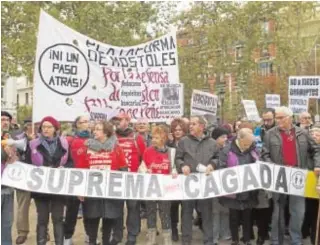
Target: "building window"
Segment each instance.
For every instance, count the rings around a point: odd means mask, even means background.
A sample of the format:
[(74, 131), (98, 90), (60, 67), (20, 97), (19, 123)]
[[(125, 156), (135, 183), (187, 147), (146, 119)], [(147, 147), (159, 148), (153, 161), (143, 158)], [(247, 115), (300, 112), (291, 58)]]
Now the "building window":
[(243, 58), (243, 46), (241, 45), (239, 45), (235, 47), (235, 59), (236, 63), (237, 61), (241, 61)]
[(270, 61), (263, 61), (258, 64), (258, 74), (261, 76), (268, 76), (272, 74), (273, 74), (273, 63)]
[(28, 105), (29, 105), (29, 94), (27, 93), (25, 93), (25, 104)]
[(17, 101), (16, 102), (18, 107), (20, 105), (19, 100), (19, 94), (17, 94), (17, 98), (16, 99)]
[(187, 43), (188, 41), (188, 45), (191, 45), (189, 46), (194, 45), (194, 41), (191, 37), (190, 39), (188, 39)]
[(264, 20), (261, 25), (262, 31), (262, 32), (266, 34), (269, 33), (269, 21)]

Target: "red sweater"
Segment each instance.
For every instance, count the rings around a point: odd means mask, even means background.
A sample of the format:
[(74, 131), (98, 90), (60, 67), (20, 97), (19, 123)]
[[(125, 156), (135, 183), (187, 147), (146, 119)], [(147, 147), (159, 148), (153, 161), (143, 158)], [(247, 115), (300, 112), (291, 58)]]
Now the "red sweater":
[(106, 151), (104, 150), (97, 152), (88, 149), (87, 156), (88, 164), (88, 168), (93, 169), (97, 169), (102, 170), (106, 169), (107, 170), (118, 170), (122, 168), (126, 168), (127, 166), (125, 156), (123, 151), (120, 146), (115, 146), (115, 148), (111, 151)]
[(280, 132), (282, 140), (282, 149), (283, 161), (284, 165), (293, 167), (298, 165), (297, 157), (296, 140), (295, 132), (293, 128), (290, 132), (290, 134), (288, 134), (282, 131)]
[(85, 138), (81, 138), (77, 136), (73, 136), (75, 137), (69, 137), (67, 138), (70, 148), (70, 152), (72, 159), (74, 163), (74, 168), (88, 168), (87, 157), (87, 147), (85, 144), (85, 142), (89, 139)]
[(128, 170), (130, 172), (137, 172), (144, 152), (146, 147), (145, 146), (144, 139), (141, 135), (137, 135), (136, 138), (133, 132), (127, 137), (123, 137), (119, 135), (117, 135), (118, 141), (125, 154), (126, 160), (127, 158)]
[(147, 148), (143, 156), (143, 159), (148, 169), (150, 169), (152, 173), (157, 174), (170, 174), (171, 170), (171, 165), (169, 157), (169, 152), (160, 152), (156, 150), (152, 145), (151, 147)]

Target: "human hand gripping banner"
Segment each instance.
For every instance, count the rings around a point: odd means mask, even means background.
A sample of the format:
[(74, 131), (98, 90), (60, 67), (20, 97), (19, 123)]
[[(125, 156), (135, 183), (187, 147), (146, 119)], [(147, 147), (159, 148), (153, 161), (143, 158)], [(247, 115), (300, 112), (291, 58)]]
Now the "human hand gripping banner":
[(290, 195), (305, 196), (316, 198), (318, 195), (310, 196), (310, 192), (314, 194), (316, 183), (308, 182), (309, 171), (295, 168), (281, 166), (269, 163), (261, 162), (213, 171), (210, 175), (199, 173), (192, 174), (188, 176), (180, 175), (176, 178), (169, 175), (145, 174), (113, 171), (58, 168), (37, 167), (20, 162), (17, 162), (12, 164), (8, 164), (4, 170), (0, 184), (27, 191), (51, 194), (80, 196), (100, 198), (126, 199), (145, 200), (180, 200), (212, 198), (249, 191), (261, 189)]
[(79, 33), (68, 27), (41, 10), (39, 21), (39, 25), (34, 80), (33, 121), (38, 123), (47, 114), (50, 107), (50, 115), (61, 121), (73, 121), (77, 116), (88, 114), (92, 120), (99, 119), (109, 120), (110, 115), (120, 112), (124, 112), (130, 115), (134, 122), (137, 118), (146, 118), (151, 122), (165, 122), (170, 119), (183, 115), (183, 84), (180, 85), (179, 74), (176, 33), (172, 32), (140, 45), (124, 47), (118, 47), (102, 43)]

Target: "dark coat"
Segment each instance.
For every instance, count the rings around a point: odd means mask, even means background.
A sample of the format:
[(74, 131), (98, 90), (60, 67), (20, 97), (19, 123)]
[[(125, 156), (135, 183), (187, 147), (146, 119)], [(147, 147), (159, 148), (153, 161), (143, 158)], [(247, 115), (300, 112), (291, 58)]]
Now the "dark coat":
[(124, 200), (107, 199), (91, 198), (85, 198), (85, 200), (83, 204), (83, 213), (85, 218), (104, 218), (115, 219), (119, 217), (123, 214)]
[[(258, 159), (258, 154), (254, 143), (247, 151), (241, 152), (236, 143), (234, 139), (230, 144), (223, 148), (219, 155), (219, 169), (224, 168), (237, 166), (233, 164), (236, 162), (240, 165), (250, 164), (256, 162)], [(219, 198), (219, 202), (225, 207), (233, 209), (242, 210), (255, 207), (258, 203), (258, 191), (250, 191), (246, 192), (240, 193), (234, 195), (226, 196)]]

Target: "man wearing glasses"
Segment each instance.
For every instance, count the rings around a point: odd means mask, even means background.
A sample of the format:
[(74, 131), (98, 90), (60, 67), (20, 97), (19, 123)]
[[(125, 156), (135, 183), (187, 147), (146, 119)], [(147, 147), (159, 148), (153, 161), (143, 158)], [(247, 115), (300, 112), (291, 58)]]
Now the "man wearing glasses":
[(311, 129), (313, 124), (311, 115), (307, 112), (302, 112), (299, 116), (299, 123), (296, 125), (304, 129), (309, 130)]
[[(262, 158), (264, 161), (273, 163), (279, 165), (304, 169), (308, 169), (309, 165), (309, 158), (313, 159), (314, 163), (312, 167), (316, 173), (319, 173), (320, 165), (320, 150), (307, 131), (293, 125), (293, 114), (292, 110), (286, 107), (279, 107), (275, 109), (275, 119), (277, 126), (269, 130), (266, 134), (264, 140), (264, 145), (262, 151)], [(272, 193), (273, 197), (273, 206), (271, 240), (271, 244), (276, 245), (280, 245), (284, 244), (285, 225), (284, 214), (285, 206), (288, 200), (289, 202), (289, 210), (290, 214), (289, 231), (292, 245), (299, 245), (303, 244), (301, 230), (305, 212), (305, 197), (290, 195), (287, 201), (286, 195), (278, 193)]]
[(262, 142), (263, 142), (266, 132), (275, 126), (275, 110), (271, 108), (267, 108), (262, 114), (263, 124), (261, 127), (261, 132), (260, 134)]

